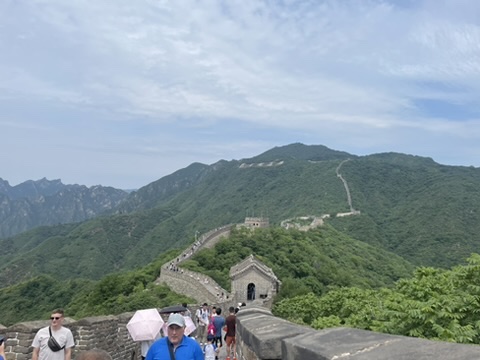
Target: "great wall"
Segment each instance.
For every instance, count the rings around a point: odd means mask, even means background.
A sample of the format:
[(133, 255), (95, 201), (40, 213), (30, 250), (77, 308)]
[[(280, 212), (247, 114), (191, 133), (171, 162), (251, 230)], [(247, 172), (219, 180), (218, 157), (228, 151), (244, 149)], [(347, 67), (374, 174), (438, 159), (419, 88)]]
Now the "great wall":
[[(233, 292), (229, 293), (208, 276), (181, 268), (181, 264), (199, 250), (212, 247), (223, 237), (229, 236), (234, 223), (210, 231), (195, 239), (195, 243), (179, 256), (163, 265), (157, 283), (166, 283), (175, 291), (189, 296), (197, 300), (199, 304), (192, 304), (191, 310), (203, 302), (216, 305), (226, 313), (227, 308), (245, 297), (246, 283), (264, 282), (263, 296), (259, 299), (250, 300), (237, 314), (237, 359), (246, 360), (432, 360), (480, 360), (480, 345), (464, 345), (377, 333), (369, 331), (347, 328), (336, 328), (317, 330), (295, 324), (273, 316), (269, 309), (273, 295), (279, 289), (275, 287), (276, 277), (260, 264), (255, 263), (253, 256), (241, 263), (246, 270), (249, 263), (254, 265), (252, 273), (259, 274), (243, 282), (239, 281), (239, 287), (232, 287)], [(140, 360), (139, 344), (133, 341), (129, 335), (126, 326), (133, 313), (126, 313), (115, 316), (90, 317), (78, 320), (67, 318), (64, 324), (73, 331), (76, 345), (73, 356), (84, 350), (99, 348), (108, 351), (114, 360)], [(7, 360), (30, 360), (32, 355), (31, 343), (36, 332), (42, 327), (49, 325), (49, 320), (41, 320), (20, 323), (7, 327), (0, 325), (0, 335), (7, 336), (6, 349)], [(343, 161), (337, 169), (337, 175), (344, 183), (351, 212), (341, 216), (356, 215), (360, 213), (353, 208), (347, 184), (338, 172)], [(312, 224), (307, 225), (301, 230), (307, 230), (311, 225), (320, 226), (324, 216), (306, 216), (304, 220), (312, 218)], [(246, 219), (246, 224), (253, 226), (265, 225), (265, 219), (257, 218)], [(230, 276), (234, 278), (243, 271), (235, 272), (233, 265)], [(264, 166), (279, 166), (282, 164), (273, 162)], [(283, 224), (295, 223), (295, 219), (291, 219)], [(224, 355), (220, 354), (220, 359), (224, 359)], [(265, 282), (265, 276), (270, 282)]]

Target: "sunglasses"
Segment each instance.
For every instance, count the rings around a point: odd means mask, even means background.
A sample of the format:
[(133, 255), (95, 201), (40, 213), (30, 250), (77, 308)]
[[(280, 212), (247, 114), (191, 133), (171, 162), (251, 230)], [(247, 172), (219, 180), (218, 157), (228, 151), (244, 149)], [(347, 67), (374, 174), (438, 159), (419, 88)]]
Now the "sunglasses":
[(59, 317), (50, 317), (51, 320), (58, 320), (61, 318)]

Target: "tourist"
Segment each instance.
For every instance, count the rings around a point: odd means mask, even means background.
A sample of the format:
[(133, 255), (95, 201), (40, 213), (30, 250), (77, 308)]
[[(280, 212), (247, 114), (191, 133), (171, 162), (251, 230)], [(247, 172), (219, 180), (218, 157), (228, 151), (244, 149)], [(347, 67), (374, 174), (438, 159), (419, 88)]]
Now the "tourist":
[(202, 347), (206, 342), (207, 332), (209, 322), (210, 314), (207, 303), (204, 303), (201, 308), (197, 309), (196, 315), (197, 319), (197, 339)]
[(52, 312), (50, 319), (51, 321), (51, 325), (40, 329), (35, 336), (32, 343), (33, 351), (32, 356), (32, 360), (71, 360), (72, 353), (72, 349), (75, 345), (71, 330), (63, 326), (64, 316), (64, 309), (57, 309)]
[(161, 360), (165, 359), (186, 360), (204, 360), (203, 351), (197, 342), (193, 339), (188, 337), (184, 334), (185, 330), (185, 320), (182, 314), (174, 313), (169, 316), (167, 323), (167, 337), (162, 338), (154, 342), (150, 348), (147, 354), (146, 360)]
[(232, 360), (230, 359), (236, 360), (236, 320), (235, 309), (233, 306), (229, 308), (229, 314), (225, 320), (226, 328), (226, 333), (225, 338), (227, 355), (226, 360)]
[(215, 337), (209, 334), (207, 337), (207, 343), (204, 347), (203, 350), (204, 356), (204, 360), (214, 360), (218, 359), (218, 353), (219, 351), (217, 347), (213, 342), (214, 338)]
[(225, 325), (225, 319), (221, 314), (222, 310), (219, 306), (216, 310), (216, 316), (212, 318), (215, 328), (215, 337), (214, 341), (215, 345), (219, 348), (223, 346), (222, 335), (222, 330)]

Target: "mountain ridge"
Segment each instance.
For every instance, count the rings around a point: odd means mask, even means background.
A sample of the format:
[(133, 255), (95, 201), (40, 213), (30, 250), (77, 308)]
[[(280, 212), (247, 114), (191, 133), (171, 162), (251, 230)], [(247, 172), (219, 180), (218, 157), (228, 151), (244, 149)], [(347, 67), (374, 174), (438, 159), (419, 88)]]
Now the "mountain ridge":
[[(272, 225), (278, 225), (282, 220), (305, 215), (333, 214), (329, 224), (353, 238), (395, 253), (417, 265), (435, 265), (446, 267), (461, 262), (477, 249), (480, 222), (474, 206), (480, 199), (480, 172), (477, 168), (440, 165), (428, 158), (396, 153), (387, 153), (359, 156), (328, 149), (321, 145), (305, 145), (298, 143), (272, 149), (251, 158), (227, 161), (221, 160), (211, 165), (194, 163), (145, 186), (130, 194), (115, 208), (110, 209), (109, 213), (84, 222), (44, 229), (41, 233), (34, 230), (0, 242), (6, 252), (0, 256), (0, 280), (6, 284), (28, 278), (35, 267), (52, 276), (55, 266), (43, 261), (54, 246), (69, 265), (60, 276), (67, 278), (82, 276), (97, 279), (119, 269), (130, 269), (147, 264), (169, 249), (181, 248), (193, 242), (196, 233), (232, 223), (241, 223), (248, 213), (261, 213), (269, 217)], [(344, 186), (336, 173), (338, 165), (346, 159), (352, 159), (342, 165), (341, 174), (347, 181), (354, 208), (362, 212), (358, 217), (338, 218), (336, 214), (350, 211)], [(281, 160), (281, 166), (241, 167), (246, 163), (252, 164)], [(21, 245), (31, 238), (36, 238), (36, 246), (30, 247), (28, 253), (22, 253)], [(465, 197), (469, 206), (466, 212), (461, 211)], [(446, 210), (437, 220), (437, 208)], [(422, 236), (420, 243), (415, 236), (416, 231)], [(459, 189), (460, 194), (452, 194), (452, 189)], [(453, 244), (457, 244), (453, 251), (447, 250)], [(6, 269), (17, 269), (14, 275)], [(447, 201), (444, 194), (451, 194)]]
[(39, 226), (54, 225), (65, 223), (78, 222), (93, 218), (116, 206), (127, 197), (128, 193), (122, 190), (97, 185), (89, 188), (83, 185), (65, 185), (59, 179), (51, 180), (44, 178), (35, 181), (29, 180), (11, 187), (8, 182), (0, 178), (0, 237), (12, 236)]

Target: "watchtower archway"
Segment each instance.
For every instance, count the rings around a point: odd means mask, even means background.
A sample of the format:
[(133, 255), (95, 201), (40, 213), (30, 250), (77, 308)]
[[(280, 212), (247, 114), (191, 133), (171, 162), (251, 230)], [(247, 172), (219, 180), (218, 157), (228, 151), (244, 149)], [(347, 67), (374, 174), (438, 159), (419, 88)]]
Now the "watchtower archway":
[(247, 301), (251, 301), (255, 300), (255, 284), (253, 283), (249, 283), (247, 287)]

